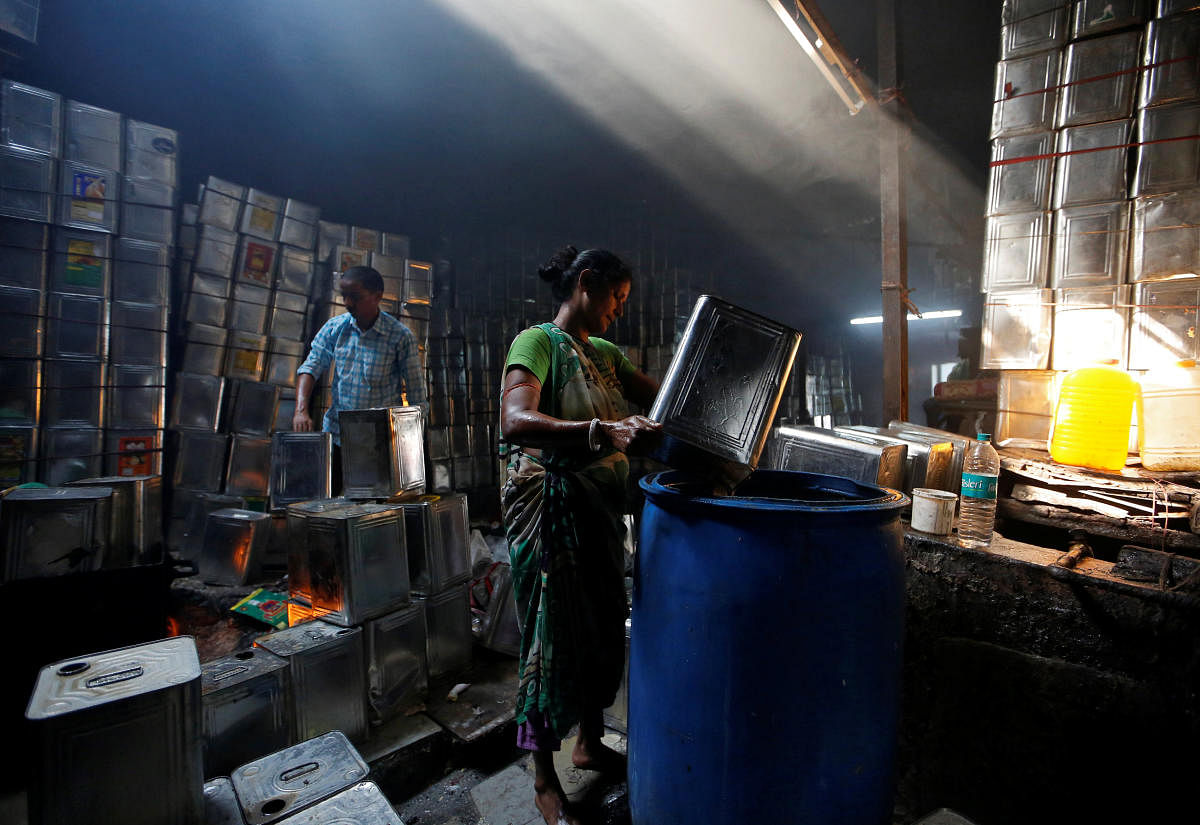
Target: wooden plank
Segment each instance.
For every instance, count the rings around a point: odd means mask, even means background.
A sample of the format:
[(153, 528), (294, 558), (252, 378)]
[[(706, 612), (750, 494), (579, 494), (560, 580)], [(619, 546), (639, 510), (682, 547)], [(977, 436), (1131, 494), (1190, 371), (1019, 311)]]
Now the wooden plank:
[(1117, 539), (1157, 549), (1185, 553), (1192, 555), (1200, 554), (1200, 535), (1176, 530), (1139, 526), (1125, 520), (1117, 520), (1093, 513), (1086, 513), (1050, 504), (1021, 502), (1011, 498), (1003, 498), (998, 501), (998, 513), (1005, 518), (1066, 530), (1081, 529), (1091, 534)]

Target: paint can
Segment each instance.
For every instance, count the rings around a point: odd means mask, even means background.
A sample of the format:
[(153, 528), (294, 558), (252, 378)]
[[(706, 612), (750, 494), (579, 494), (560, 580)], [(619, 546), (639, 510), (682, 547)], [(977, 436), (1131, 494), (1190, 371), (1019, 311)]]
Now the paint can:
[(912, 503), (911, 528), (915, 530), (936, 535), (948, 535), (951, 531), (956, 504), (958, 497), (954, 493), (932, 488), (917, 487), (912, 490)]

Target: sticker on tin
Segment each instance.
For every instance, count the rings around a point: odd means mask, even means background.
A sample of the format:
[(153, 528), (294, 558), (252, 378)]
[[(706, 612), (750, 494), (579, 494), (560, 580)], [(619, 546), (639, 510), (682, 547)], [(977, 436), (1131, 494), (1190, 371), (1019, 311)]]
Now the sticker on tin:
[(22, 466), (26, 459), (26, 436), (17, 434), (0, 435), (0, 487), (8, 487), (22, 482)]
[(70, 239), (68, 243), (67, 259), (64, 278), (67, 284), (95, 288), (100, 288), (103, 284), (104, 267), (103, 258), (100, 254), (99, 244), (91, 241), (79, 239)]
[(255, 206), (250, 206), (250, 226), (264, 232), (273, 234), (277, 217), (277, 213)]
[(343, 250), (340, 257), (340, 266), (339, 271), (344, 272), (348, 269), (355, 266), (363, 266), (367, 265), (366, 254), (365, 250)]
[(142, 436), (120, 437), (118, 441), (117, 476), (133, 476), (153, 474), (151, 466), (150, 458), (147, 454), (153, 447), (152, 440)]
[(173, 155), (176, 151), (176, 145), (174, 141), (164, 137), (157, 137), (152, 140), (151, 145), (153, 149), (161, 154), (168, 155)]
[(373, 230), (358, 228), (355, 234), (355, 246), (361, 249), (374, 251), (378, 246), (378, 233)]
[(251, 280), (265, 285), (269, 283), (269, 275), (272, 265), (275, 251), (272, 247), (252, 242), (247, 242), (244, 265), (243, 266), (242, 277), (247, 280)]
[(237, 349), (232, 354), (232, 364), (235, 370), (251, 373), (257, 373), (259, 366), (259, 354), (256, 350), (246, 349)]

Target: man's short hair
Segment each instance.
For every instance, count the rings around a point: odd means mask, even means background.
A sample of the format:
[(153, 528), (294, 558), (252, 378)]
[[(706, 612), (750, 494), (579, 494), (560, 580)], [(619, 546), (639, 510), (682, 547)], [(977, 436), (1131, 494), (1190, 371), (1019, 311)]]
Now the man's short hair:
[(366, 266), (353, 266), (344, 271), (340, 276), (340, 280), (347, 280), (358, 284), (369, 292), (382, 294), (384, 290), (384, 281), (382, 275), (372, 267)]

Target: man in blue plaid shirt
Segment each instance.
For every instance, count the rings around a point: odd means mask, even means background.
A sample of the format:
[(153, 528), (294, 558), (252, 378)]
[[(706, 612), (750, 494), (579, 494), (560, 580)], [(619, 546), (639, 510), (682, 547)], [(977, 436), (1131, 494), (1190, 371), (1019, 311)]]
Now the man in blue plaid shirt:
[[(331, 364), (334, 368), (331, 386), (331, 405), (324, 417), (322, 429), (331, 433), (335, 445), (340, 445), (339, 411), (401, 405), (406, 398), (408, 404), (425, 406), (427, 394), (416, 338), (408, 328), (393, 316), (380, 310), (384, 287), (382, 276), (373, 267), (357, 266), (346, 269), (337, 284), (348, 313), (330, 318), (314, 337), (308, 357), (298, 369), (297, 393), (293, 425), (295, 431), (306, 432), (314, 430), (309, 405), (317, 379), (328, 371)], [(340, 461), (334, 460), (334, 471), (340, 470)]]

